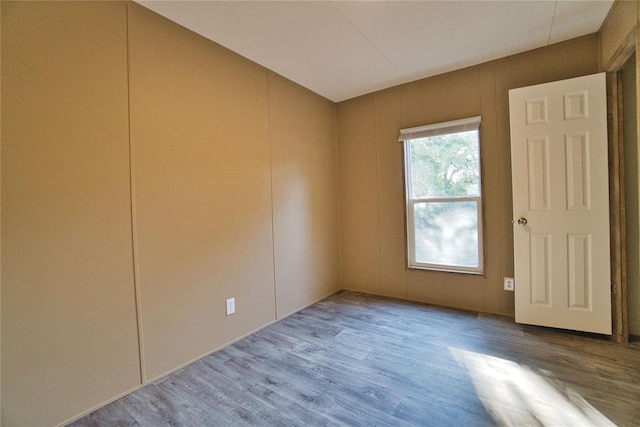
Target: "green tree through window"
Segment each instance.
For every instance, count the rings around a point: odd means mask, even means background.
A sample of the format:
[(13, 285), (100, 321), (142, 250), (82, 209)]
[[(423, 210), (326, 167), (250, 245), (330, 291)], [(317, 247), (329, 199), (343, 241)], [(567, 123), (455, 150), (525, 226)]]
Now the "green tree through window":
[(477, 130), (458, 133), (434, 136), (412, 140), (411, 145), (411, 161), (413, 198), (448, 196), (476, 196), (480, 194), (479, 161)]

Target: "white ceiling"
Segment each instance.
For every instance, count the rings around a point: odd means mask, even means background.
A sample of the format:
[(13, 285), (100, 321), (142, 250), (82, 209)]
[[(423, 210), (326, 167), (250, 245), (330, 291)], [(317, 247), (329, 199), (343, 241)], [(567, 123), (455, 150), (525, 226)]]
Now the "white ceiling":
[(140, 4), (199, 34), (336, 102), (403, 83), (473, 65), (566, 40), (598, 31), (614, 0), (454, 1), (236, 1), (135, 0)]

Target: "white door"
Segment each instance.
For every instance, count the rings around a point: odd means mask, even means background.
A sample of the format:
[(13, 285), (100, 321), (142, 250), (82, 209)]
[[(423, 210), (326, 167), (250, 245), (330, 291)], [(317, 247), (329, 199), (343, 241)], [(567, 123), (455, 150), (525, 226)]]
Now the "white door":
[(515, 265), (515, 322), (605, 334), (611, 334), (610, 273), (606, 93), (605, 73), (511, 90), (509, 94), (510, 106)]

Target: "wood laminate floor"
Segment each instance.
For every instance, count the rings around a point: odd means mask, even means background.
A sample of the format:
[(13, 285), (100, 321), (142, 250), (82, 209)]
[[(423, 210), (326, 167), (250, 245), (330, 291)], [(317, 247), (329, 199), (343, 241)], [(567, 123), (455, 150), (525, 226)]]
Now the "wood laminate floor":
[(348, 291), (331, 296), (185, 368), (139, 390), (75, 422), (72, 426), (230, 426), (241, 425), (264, 426), (406, 426), (411, 425), (440, 426), (540, 425), (549, 426), (640, 426), (640, 348), (639, 344), (617, 345), (606, 340), (547, 329), (517, 325), (508, 319), (365, 295)]

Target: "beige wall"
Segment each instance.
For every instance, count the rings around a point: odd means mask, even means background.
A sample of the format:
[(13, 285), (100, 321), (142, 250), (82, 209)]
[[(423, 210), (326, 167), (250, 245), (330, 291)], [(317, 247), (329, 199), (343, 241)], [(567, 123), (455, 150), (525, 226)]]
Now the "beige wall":
[[(502, 277), (513, 275), (512, 215), (509, 124), (508, 115), (508, 89), (599, 72), (599, 44), (596, 34), (567, 42), (435, 77), (418, 81), (339, 103), (337, 112), (338, 132), (342, 278), (344, 288), (487, 312), (513, 314), (513, 294), (502, 291)], [(402, 146), (397, 141), (398, 131), (403, 128), (468, 117), (481, 114), (481, 152), (483, 173), (485, 272), (483, 276), (412, 270), (406, 270), (402, 162)]]
[(337, 174), (337, 155), (335, 121), (335, 104), (313, 95), (305, 89), (275, 74), (269, 72), (269, 96), (272, 184), (277, 312), (278, 319), (336, 291), (340, 288)]
[(2, 425), (45, 425), (59, 422), (136, 386), (140, 381), (133, 274), (129, 185), (129, 159), (127, 93), (126, 4), (2, 2), (2, 373)]
[[(137, 240), (146, 379), (153, 379), (275, 319), (275, 307), (269, 153), (269, 129), (267, 73), (253, 64), (140, 7), (131, 6), (129, 18), (131, 127), (131, 142), (134, 149), (134, 183), (136, 207)], [(237, 313), (229, 318), (224, 313), (224, 300), (236, 297)]]
[[(334, 104), (136, 5), (116, 2), (60, 2), (38, 3), (2, 1), (2, 425), (51, 425), (69, 420), (141, 385), (141, 378), (147, 382), (339, 289), (337, 170)], [(237, 314), (224, 316), (224, 299), (235, 296)], [(142, 359), (138, 350), (137, 312), (140, 316)]]

